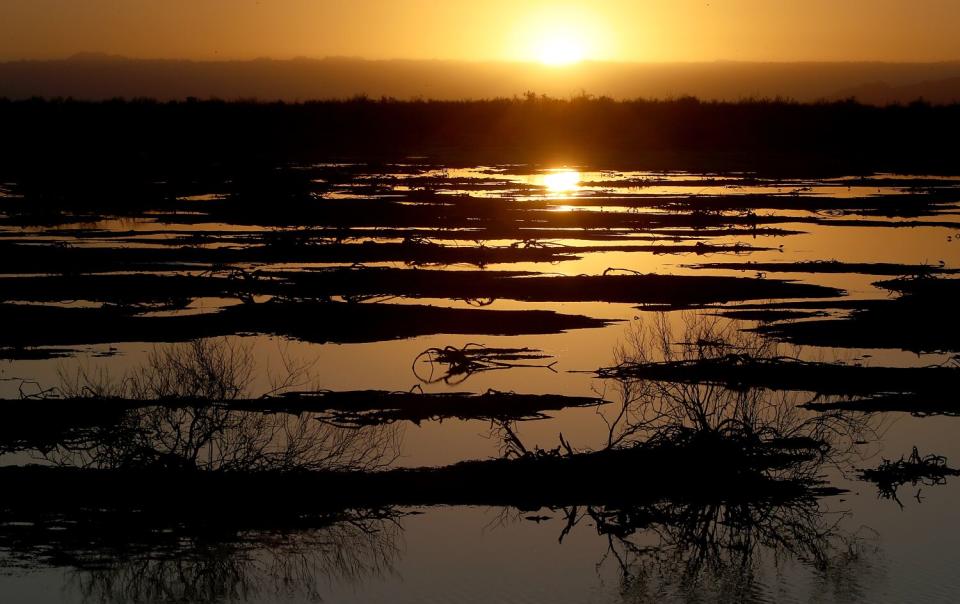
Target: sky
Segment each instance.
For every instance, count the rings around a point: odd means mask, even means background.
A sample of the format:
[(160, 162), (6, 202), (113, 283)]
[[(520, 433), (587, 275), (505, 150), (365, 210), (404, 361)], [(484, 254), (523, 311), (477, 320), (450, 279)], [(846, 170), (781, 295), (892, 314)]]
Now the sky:
[(534, 61), (561, 65), (584, 60), (628, 62), (770, 61), (879, 61), (912, 62), (960, 60), (960, 0), (565, 0), (187, 0), (0, 0), (0, 60), (64, 58), (80, 52), (98, 52), (138, 58), (234, 59), (344, 56), (377, 59), (420, 59)]

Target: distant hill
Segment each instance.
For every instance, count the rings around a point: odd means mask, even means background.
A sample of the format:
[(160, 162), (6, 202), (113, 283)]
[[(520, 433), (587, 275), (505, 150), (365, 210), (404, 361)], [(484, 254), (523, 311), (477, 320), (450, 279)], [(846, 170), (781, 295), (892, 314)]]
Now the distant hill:
[(34, 96), (91, 99), (149, 97), (160, 99), (202, 98), (288, 100), (349, 98), (361, 94), (373, 97), (463, 99), (523, 96), (527, 91), (563, 98), (585, 93), (619, 98), (667, 98), (691, 95), (706, 99), (736, 100), (752, 97), (783, 97), (803, 101), (856, 97), (868, 102), (908, 101), (920, 96), (932, 101), (949, 101), (959, 98), (960, 62), (925, 64), (847, 63), (741, 63), (731, 62), (664, 64), (587, 63), (560, 69), (535, 64), (389, 60), (380, 61), (346, 58), (201, 62), (175, 60), (140, 60), (108, 55), (85, 53), (64, 60), (0, 62), (0, 97), (19, 99)]

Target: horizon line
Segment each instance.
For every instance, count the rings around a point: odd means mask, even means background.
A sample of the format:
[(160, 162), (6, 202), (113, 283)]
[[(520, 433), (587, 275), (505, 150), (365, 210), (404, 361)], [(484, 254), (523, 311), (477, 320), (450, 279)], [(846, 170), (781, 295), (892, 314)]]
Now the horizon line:
[(349, 61), (369, 63), (418, 63), (519, 66), (532, 66), (553, 71), (572, 70), (592, 65), (629, 67), (634, 66), (752, 65), (900, 65), (907, 66), (960, 64), (960, 58), (936, 60), (832, 59), (763, 60), (753, 59), (669, 60), (641, 60), (587, 59), (566, 65), (547, 65), (535, 59), (519, 59), (407, 58), (403, 57), (377, 58), (349, 55), (299, 56), (283, 57), (263, 56), (248, 58), (230, 58), (208, 57), (196, 58), (174, 57), (144, 57), (92, 51), (81, 51), (64, 57), (52, 58), (0, 58), (0, 64), (18, 63), (107, 62), (115, 61), (144, 62), (209, 63), (246, 63), (269, 62), (288, 63), (301, 62)]

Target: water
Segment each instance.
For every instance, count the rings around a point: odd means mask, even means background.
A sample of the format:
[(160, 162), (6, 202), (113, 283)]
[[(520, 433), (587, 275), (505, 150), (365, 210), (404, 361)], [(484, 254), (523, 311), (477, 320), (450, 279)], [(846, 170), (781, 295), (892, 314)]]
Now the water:
[[(747, 174), (725, 175), (610, 171), (575, 167), (488, 166), (455, 168), (411, 164), (400, 166), (301, 166), (313, 189), (295, 210), (278, 203), (275, 213), (237, 212), (225, 190), (204, 190), (124, 216), (86, 212), (35, 221), (13, 206), (1, 208), (0, 241), (10, 253), (1, 272), (7, 305), (91, 312), (13, 328), (0, 342), (0, 396), (13, 400), (55, 387), (78, 370), (123, 376), (190, 334), (224, 337), (252, 354), (251, 393), (265, 393), (292, 360), (305, 368), (302, 389), (547, 394), (616, 398), (617, 384), (591, 372), (615, 364), (615, 351), (638, 325), (651, 325), (659, 311), (677, 328), (691, 317), (712, 317), (745, 305), (816, 311), (802, 322), (855, 316), (870, 304), (896, 297), (881, 281), (924, 273), (948, 280), (960, 266), (960, 190), (955, 177), (900, 175), (774, 181)], [(703, 601), (949, 602), (957, 587), (957, 480), (899, 487), (898, 501), (879, 497), (875, 485), (858, 479), (856, 471), (921, 450), (960, 464), (952, 414), (919, 417), (894, 411), (871, 415), (876, 434), (845, 467), (822, 467), (823, 485), (842, 490), (788, 505), (757, 501), (742, 505), (669, 498), (643, 503), (623, 531), (601, 523), (609, 509), (598, 507), (391, 506), (375, 518), (332, 518), (308, 528), (237, 527), (224, 535), (199, 534), (188, 526), (168, 551), (136, 533), (123, 548), (94, 540), (69, 543), (74, 559), (49, 555), (79, 522), (69, 518), (23, 537), (15, 523), (0, 528), (0, 549), (5, 555), (0, 591), (16, 601), (44, 602), (209, 600), (214, 601), (594, 602)], [(553, 301), (512, 281), (500, 296), (476, 296), (469, 283), (506, 271), (563, 277), (600, 276), (610, 269), (622, 276), (728, 277), (821, 286), (830, 290), (742, 290), (704, 280), (671, 304), (642, 280), (626, 294), (600, 289)], [(499, 456), (503, 446), (489, 418), (397, 423), (403, 440), (394, 467), (438, 466)], [(422, 350), (470, 345), (540, 350), (553, 365), (480, 371), (446, 382), (423, 383), (411, 367)], [(228, 313), (289, 299), (301, 302), (314, 296), (336, 303), (425, 309), (413, 319), (381, 323), (373, 313), (360, 325), (337, 330), (322, 311), (301, 316), (289, 327), (274, 313), (235, 328)], [(529, 450), (557, 447), (559, 433), (578, 451), (602, 448), (612, 407), (551, 410), (547, 418), (517, 423), (516, 433)], [(863, 346), (855, 339), (791, 349), (801, 359), (885, 367), (920, 367), (954, 362), (957, 347)], [(592, 328), (543, 327), (531, 318), (506, 326), (480, 322), (476, 313), (533, 310), (608, 321)], [(341, 268), (340, 280), (380, 267), (403, 272), (381, 281), (287, 281), (294, 276)], [(41, 451), (20, 449), (0, 456), (5, 466), (50, 461)], [(125, 285), (124, 277), (197, 278), (168, 285)], [(461, 309), (464, 319), (444, 324), (432, 319), (441, 308)], [(416, 286), (414, 271), (443, 270), (431, 284)], [(446, 275), (476, 271), (468, 282), (454, 284)], [(767, 323), (732, 320), (734, 329), (749, 330)], [(729, 299), (699, 299), (717, 290)], [(645, 468), (623, 479), (642, 481)], [(2, 202), (17, 201), (14, 185)], [(680, 280), (656, 287), (681, 289)]]

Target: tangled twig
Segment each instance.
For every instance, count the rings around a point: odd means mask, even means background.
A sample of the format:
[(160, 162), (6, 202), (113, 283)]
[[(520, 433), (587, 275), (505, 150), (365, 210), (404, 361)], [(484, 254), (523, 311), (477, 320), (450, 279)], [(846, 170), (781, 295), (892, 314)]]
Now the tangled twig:
[(897, 462), (886, 459), (876, 468), (863, 470), (860, 475), (862, 479), (876, 483), (878, 490), (878, 494), (881, 498), (895, 500), (902, 509), (903, 505), (896, 494), (899, 487), (908, 483), (912, 485), (933, 486), (945, 484), (947, 477), (960, 475), (960, 471), (947, 466), (946, 457), (940, 455), (932, 454), (921, 456), (915, 445), (909, 458), (901, 457)]
[[(545, 364), (537, 364), (525, 362), (552, 358), (538, 350), (527, 348), (488, 348), (480, 344), (469, 343), (461, 348), (449, 345), (443, 348), (433, 347), (422, 352), (413, 360), (412, 371), (421, 382), (428, 384), (443, 382), (449, 385), (462, 383), (473, 374), (487, 371), (523, 367), (547, 368), (554, 372), (555, 361)], [(429, 369), (428, 373), (424, 372), (423, 365), (427, 365)], [(446, 366), (441, 371), (437, 365)]]

